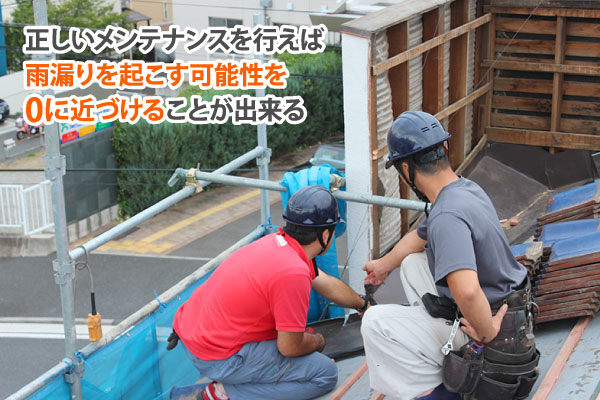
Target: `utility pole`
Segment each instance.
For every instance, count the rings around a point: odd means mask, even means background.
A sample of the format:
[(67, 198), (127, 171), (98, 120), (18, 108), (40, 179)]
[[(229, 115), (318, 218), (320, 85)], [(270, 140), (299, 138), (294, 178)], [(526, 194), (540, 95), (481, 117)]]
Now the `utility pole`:
[[(268, 167), (270, 160), (271, 150), (267, 148), (267, 129), (266, 124), (261, 124), (257, 126), (257, 131), (258, 145), (267, 149), (262, 156), (257, 158), (257, 165), (259, 169), (259, 179), (264, 180), (268, 180), (269, 171)], [(266, 224), (270, 216), (270, 207), (268, 195), (268, 191), (263, 189), (261, 192), (261, 223)], [(261, 0), (260, 4), (263, 8), (263, 25), (267, 25), (267, 8), (272, 6), (272, 0)], [(259, 12), (253, 14), (253, 22), (255, 26), (261, 23), (261, 16)], [(265, 97), (265, 89), (256, 89), (256, 97)], [(261, 62), (264, 60), (264, 56), (262, 54), (254, 56)]]
[[(63, 176), (66, 170), (66, 158), (60, 154), (59, 130), (56, 122), (46, 127), (46, 142), (47, 154), (44, 158), (46, 169), (46, 177), (51, 181), (51, 194), (54, 222), (57, 259), (53, 261), (54, 277), (60, 288), (66, 352), (66, 357), (71, 360), (72, 369), (64, 376), (70, 387), (71, 399), (80, 400), (82, 396), (81, 387), (81, 376), (83, 372), (83, 363), (77, 358), (73, 280), (75, 272), (74, 262), (69, 255), (68, 238), (65, 208), (65, 200), (63, 182)], [(36, 25), (48, 26), (48, 18), (46, 0), (33, 0), (34, 21)], [(35, 59), (44, 61), (54, 59), (54, 54), (36, 56)], [(43, 90), (42, 95), (53, 95), (53, 90)]]

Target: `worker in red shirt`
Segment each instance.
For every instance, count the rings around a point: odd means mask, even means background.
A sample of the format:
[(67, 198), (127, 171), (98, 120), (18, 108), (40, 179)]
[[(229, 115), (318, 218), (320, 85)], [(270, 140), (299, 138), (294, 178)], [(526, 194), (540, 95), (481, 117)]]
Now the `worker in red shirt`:
[(364, 312), (369, 305), (368, 301), (341, 281), (318, 269), (314, 259), (328, 250), (333, 242), (335, 225), (340, 221), (336, 199), (323, 186), (314, 185), (304, 187), (292, 195), (283, 214), (286, 225), (277, 233), (268, 235), (236, 251), (217, 268), (208, 280), (194, 291), (189, 300), (180, 307), (174, 318), (173, 333), (169, 339), (169, 348), (174, 347), (179, 339), (183, 343), (185, 351), (201, 374), (213, 380), (210, 384), (175, 387), (171, 392), (171, 398), (179, 398), (193, 394), (203, 400), (278, 400), (311, 399), (332, 390), (337, 382), (338, 371), (334, 361), (319, 352), (325, 347), (325, 339), (321, 334), (311, 333), (306, 329), (307, 315), (311, 288), (338, 305)]

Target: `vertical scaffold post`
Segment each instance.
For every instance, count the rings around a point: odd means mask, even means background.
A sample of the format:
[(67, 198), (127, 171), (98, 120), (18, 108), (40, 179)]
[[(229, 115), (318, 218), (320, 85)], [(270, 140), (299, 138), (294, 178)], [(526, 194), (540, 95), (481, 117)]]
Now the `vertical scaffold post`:
[[(73, 368), (64, 376), (70, 387), (71, 400), (81, 399), (81, 375), (83, 371), (83, 364), (76, 356), (76, 338), (73, 282), (75, 270), (74, 264), (69, 255), (63, 179), (66, 169), (65, 157), (60, 155), (60, 147), (58, 127), (55, 123), (46, 127), (46, 134), (47, 154), (44, 158), (46, 166), (46, 177), (51, 181), (51, 190), (57, 257), (53, 262), (55, 280), (60, 287), (62, 311), (64, 326), (66, 355), (72, 362)], [(48, 26), (48, 20), (46, 0), (33, 0), (34, 21), (36, 25)], [(36, 55), (37, 60), (50, 60), (54, 58), (54, 54)], [(49, 95), (54, 94), (52, 90), (43, 91), (43, 95)]]
[[(257, 158), (257, 164), (259, 171), (259, 179), (264, 180), (269, 180), (269, 166), (271, 151), (267, 146), (267, 129), (266, 124), (259, 124), (257, 127), (257, 139), (258, 145), (266, 149), (264, 153)], [(261, 205), (261, 223), (266, 224), (270, 216), (269, 194), (268, 190), (263, 189), (260, 191)], [(260, 3), (264, 10), (262, 23), (267, 26), (267, 16), (266, 11), (272, 4), (272, 0), (261, 0)], [(261, 23), (261, 14), (256, 12), (253, 16), (253, 22), (255, 26)], [(265, 97), (265, 88), (261, 89), (256, 89), (256, 97)], [(262, 55), (257, 55), (257, 59), (262, 62), (264, 58)]]

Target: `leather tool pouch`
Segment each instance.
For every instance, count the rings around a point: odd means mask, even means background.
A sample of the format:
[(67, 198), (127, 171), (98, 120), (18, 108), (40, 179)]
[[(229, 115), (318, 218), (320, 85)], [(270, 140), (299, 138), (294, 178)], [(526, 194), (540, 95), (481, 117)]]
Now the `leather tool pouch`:
[(446, 297), (442, 297), (434, 295), (430, 293), (426, 293), (426, 294), (422, 296), (422, 300), (423, 304), (427, 311), (432, 317), (437, 318), (442, 318), (450, 321), (454, 321), (457, 315), (457, 307), (455, 303), (450, 299)]
[(442, 369), (442, 381), (445, 387), (450, 391), (462, 394), (467, 394), (473, 392), (479, 383), (483, 366), (483, 359), (472, 360), (468, 360), (463, 357), (462, 351), (458, 352), (451, 352), (444, 357)]
[(485, 359), (481, 377), (476, 388), (473, 393), (465, 398), (469, 399), (502, 400), (524, 399), (528, 397), (538, 377), (539, 372), (537, 367), (540, 355), (539, 351), (532, 345), (532, 351), (526, 352), (532, 354), (527, 362), (516, 364), (517, 365), (495, 363)]
[[(482, 357), (474, 360), (464, 358), (464, 348), (459, 352), (451, 352), (444, 358), (442, 370), (443, 382), (448, 390), (459, 393), (464, 400), (517, 400), (527, 398), (539, 376), (538, 366), (540, 354), (535, 347), (531, 317), (529, 311), (530, 306), (529, 287), (526, 281), (524, 287), (520, 290), (514, 292), (501, 302), (491, 306), (494, 312), (504, 303), (509, 304), (509, 309), (503, 320), (500, 331), (495, 339), (484, 347)], [(455, 308), (449, 312), (446, 307), (438, 306), (445, 299), (435, 296), (427, 295), (422, 297), (426, 308), (431, 315), (452, 320), (456, 314)]]

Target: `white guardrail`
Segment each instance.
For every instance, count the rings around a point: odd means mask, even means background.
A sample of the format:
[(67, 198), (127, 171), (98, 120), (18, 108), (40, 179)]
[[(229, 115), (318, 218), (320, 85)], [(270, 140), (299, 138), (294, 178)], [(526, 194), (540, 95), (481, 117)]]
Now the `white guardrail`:
[(26, 188), (22, 185), (10, 185), (0, 184), (0, 231), (4, 231), (12, 233), (19, 229), (25, 235), (31, 235), (53, 227), (53, 220), (51, 199), (50, 192), (50, 181), (46, 180), (38, 184)]

